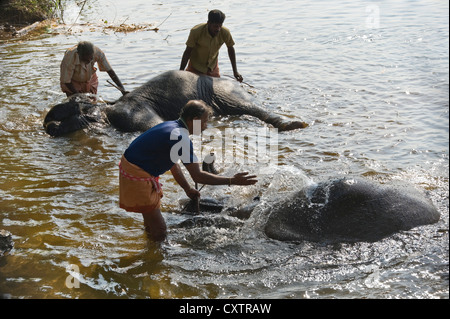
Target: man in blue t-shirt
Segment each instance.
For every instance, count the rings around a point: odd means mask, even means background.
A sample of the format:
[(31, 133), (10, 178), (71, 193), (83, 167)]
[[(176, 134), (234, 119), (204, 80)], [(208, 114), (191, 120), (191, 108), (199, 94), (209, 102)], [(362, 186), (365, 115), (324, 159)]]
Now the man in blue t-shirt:
[(192, 187), (186, 179), (178, 163), (180, 161), (184, 164), (195, 183), (214, 185), (252, 185), (257, 182), (256, 177), (245, 172), (236, 174), (232, 177), (218, 176), (201, 170), (198, 160), (193, 151), (193, 146), (189, 135), (194, 133), (194, 125), (200, 125), (201, 132), (206, 129), (208, 120), (212, 112), (211, 108), (204, 102), (200, 100), (191, 100), (182, 109), (178, 120), (164, 122), (148, 130), (135, 139), (126, 150), (120, 162), (120, 207), (128, 211), (142, 213), (144, 220), (144, 226), (150, 238), (155, 241), (163, 241), (166, 237), (167, 228), (160, 210), (160, 199), (163, 195), (159, 181), (159, 176), (170, 170), (176, 181), (184, 190), (187, 196), (192, 199), (200, 197), (199, 191)]
[[(172, 168), (172, 167), (179, 159), (186, 164), (199, 162), (193, 153), (193, 147), (189, 135), (187, 124), (181, 118), (175, 121), (170, 121), (164, 122), (146, 131), (132, 142), (124, 154), (125, 158), (130, 162), (140, 167), (153, 176), (159, 176)], [(181, 148), (175, 146), (181, 143)], [(178, 152), (170, 151), (176, 149), (178, 149)], [(183, 149), (187, 155), (182, 153)]]

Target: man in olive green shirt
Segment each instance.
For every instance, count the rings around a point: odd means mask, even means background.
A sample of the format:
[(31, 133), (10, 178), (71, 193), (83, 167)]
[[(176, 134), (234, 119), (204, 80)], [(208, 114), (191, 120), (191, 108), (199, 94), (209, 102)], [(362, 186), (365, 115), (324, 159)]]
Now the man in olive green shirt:
[(208, 22), (197, 25), (191, 29), (181, 63), (180, 70), (190, 71), (197, 74), (204, 74), (216, 77), (220, 77), (218, 62), (218, 57), (221, 46), (225, 43), (228, 49), (228, 53), (233, 70), (234, 76), (240, 83), (244, 80), (237, 70), (234, 43), (233, 39), (229, 30), (222, 26), (225, 19), (225, 14), (218, 10), (211, 10), (208, 15)]

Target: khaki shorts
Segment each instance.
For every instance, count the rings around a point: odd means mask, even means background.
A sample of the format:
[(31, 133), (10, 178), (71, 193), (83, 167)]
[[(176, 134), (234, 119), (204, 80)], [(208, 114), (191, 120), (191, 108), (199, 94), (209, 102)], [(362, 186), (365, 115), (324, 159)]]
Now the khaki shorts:
[(148, 213), (160, 208), (160, 199), (164, 196), (159, 182), (159, 178), (151, 175), (139, 167), (131, 163), (123, 156), (122, 157), (119, 166), (120, 171), (119, 178), (119, 206), (129, 212)]

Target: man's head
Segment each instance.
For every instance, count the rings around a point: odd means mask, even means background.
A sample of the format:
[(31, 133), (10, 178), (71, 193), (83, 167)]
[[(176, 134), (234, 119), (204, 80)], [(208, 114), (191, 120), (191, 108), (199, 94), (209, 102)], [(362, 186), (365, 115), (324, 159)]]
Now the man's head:
[[(191, 100), (181, 109), (180, 116), (185, 122), (188, 126), (189, 134), (197, 133), (204, 131), (207, 127), (207, 123), (210, 116), (214, 113), (211, 107), (207, 105), (204, 101), (200, 100)], [(199, 128), (194, 127), (194, 123), (199, 123), (193, 121), (198, 120), (201, 122), (200, 132), (199, 132)]]
[(87, 64), (89, 63), (93, 60), (94, 56), (94, 45), (90, 42), (86, 41), (82, 41), (78, 43), (77, 50), (79, 57), (81, 61)]
[(217, 35), (220, 31), (222, 26), (225, 19), (225, 14), (219, 10), (213, 10), (209, 12), (208, 17), (208, 28), (209, 32), (213, 37)]

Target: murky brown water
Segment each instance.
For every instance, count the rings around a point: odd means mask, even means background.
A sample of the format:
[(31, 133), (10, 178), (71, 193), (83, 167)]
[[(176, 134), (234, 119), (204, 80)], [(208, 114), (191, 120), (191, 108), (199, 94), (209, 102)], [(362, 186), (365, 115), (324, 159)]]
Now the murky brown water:
[[(124, 2), (99, 0), (91, 3), (78, 21), (89, 25), (53, 29), (40, 36), (0, 44), (0, 226), (14, 234), (15, 248), (0, 260), (0, 296), (15, 298), (235, 298), (448, 298), (448, 107), (448, 4), (444, 1), (370, 3), (357, 1), (325, 2), (249, 2), (225, 1), (213, 4), (227, 14), (226, 24), (235, 38), (239, 69), (246, 81), (255, 87), (251, 92), (262, 105), (282, 115), (301, 118), (311, 124), (309, 129), (279, 134), (279, 163), (275, 174), (261, 174), (259, 184), (248, 188), (204, 187), (203, 196), (231, 195), (230, 207), (260, 194), (263, 204), (246, 223), (190, 228), (175, 228), (186, 217), (179, 214), (184, 196), (169, 173), (163, 176), (165, 192), (163, 203), (164, 216), (170, 229), (168, 241), (158, 248), (146, 240), (140, 216), (118, 209), (118, 160), (136, 134), (118, 132), (111, 128), (96, 128), (61, 138), (51, 138), (42, 130), (42, 121), (48, 109), (65, 98), (59, 90), (59, 66), (64, 50), (81, 40), (91, 40), (105, 51), (113, 67), (128, 89), (133, 89), (163, 71), (178, 68), (190, 27), (205, 20), (212, 3), (204, 1), (166, 3), (138, 0)], [(425, 191), (443, 215), (439, 223), (398, 234), (377, 243), (331, 246), (308, 243), (285, 243), (266, 239), (261, 230), (265, 209), (291, 191), (326, 178), (349, 175), (364, 176), (388, 183), (405, 182)], [(154, 23), (161, 30), (120, 33), (104, 29), (104, 25)], [(215, 119), (210, 127), (260, 127), (263, 123), (250, 118)], [(104, 100), (115, 100), (121, 93), (106, 85), (107, 74), (101, 73), (99, 93)], [(225, 175), (250, 167), (244, 164), (225, 163), (219, 167)], [(222, 75), (232, 75), (225, 49), (220, 56)], [(70, 26), (80, 9), (69, 6), (64, 20)], [(263, 172), (267, 167), (253, 164), (250, 169)]]

